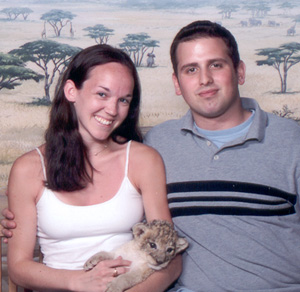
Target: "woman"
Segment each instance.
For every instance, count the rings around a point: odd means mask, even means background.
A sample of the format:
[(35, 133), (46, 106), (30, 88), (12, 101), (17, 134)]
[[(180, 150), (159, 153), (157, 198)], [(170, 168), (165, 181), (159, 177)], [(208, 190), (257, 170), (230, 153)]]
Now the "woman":
[[(10, 278), (18, 285), (36, 290), (104, 291), (107, 285), (115, 276), (125, 273), (131, 263), (121, 258), (101, 262), (93, 270), (86, 272), (82, 269), (84, 262), (92, 255), (101, 250), (109, 250), (131, 239), (131, 227), (145, 217), (149, 221), (155, 219), (171, 220), (166, 197), (165, 176), (163, 161), (155, 150), (140, 143), (141, 136), (137, 126), (140, 100), (140, 87), (137, 73), (134, 64), (124, 52), (106, 45), (97, 45), (85, 49), (75, 56), (65, 72), (57, 88), (50, 115), (50, 121), (45, 137), (45, 144), (17, 159), (12, 168), (8, 186), (9, 209), (14, 213), (17, 227), (8, 243), (8, 261)], [(163, 291), (180, 274), (180, 260), (176, 259), (166, 271), (155, 273), (152, 277), (129, 291)], [(37, 235), (44, 258), (44, 264), (34, 262), (32, 258)]]

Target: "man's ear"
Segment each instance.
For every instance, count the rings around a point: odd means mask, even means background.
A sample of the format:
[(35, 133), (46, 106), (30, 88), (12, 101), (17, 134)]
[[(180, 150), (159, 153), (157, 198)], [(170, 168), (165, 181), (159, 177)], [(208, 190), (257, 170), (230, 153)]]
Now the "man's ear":
[(243, 85), (245, 82), (246, 70), (246, 66), (244, 62), (242, 61), (240, 61), (237, 69), (238, 80), (238, 84), (241, 85)]
[(174, 72), (172, 75), (172, 79), (174, 84), (175, 90), (176, 95), (182, 95), (178, 79), (176, 75), (175, 74)]
[(67, 100), (71, 102), (75, 102), (76, 101), (77, 89), (73, 81), (71, 80), (67, 80), (64, 87), (64, 93)]

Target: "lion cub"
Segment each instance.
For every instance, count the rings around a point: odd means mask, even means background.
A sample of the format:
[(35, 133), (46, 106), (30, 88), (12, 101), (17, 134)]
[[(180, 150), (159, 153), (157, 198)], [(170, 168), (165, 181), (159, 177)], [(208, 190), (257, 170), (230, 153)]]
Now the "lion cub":
[(107, 292), (122, 292), (143, 281), (152, 274), (155, 270), (159, 270), (166, 267), (171, 260), (179, 253), (183, 251), (188, 247), (188, 241), (184, 238), (178, 237), (177, 233), (169, 222), (160, 220), (155, 220), (149, 223), (138, 223), (133, 228), (133, 239), (112, 251), (110, 252), (100, 252), (91, 257), (84, 265), (84, 270), (89, 270), (96, 266), (98, 262), (108, 259), (114, 259), (121, 255), (125, 259), (132, 261), (132, 263), (128, 272), (117, 277), (108, 285)]

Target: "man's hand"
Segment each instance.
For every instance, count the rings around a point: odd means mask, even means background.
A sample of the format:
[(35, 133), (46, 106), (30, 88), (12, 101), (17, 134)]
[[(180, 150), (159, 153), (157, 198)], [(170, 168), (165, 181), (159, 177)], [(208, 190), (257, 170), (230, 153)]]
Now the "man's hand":
[(8, 242), (8, 238), (12, 237), (13, 236), (13, 232), (10, 230), (16, 228), (16, 224), (13, 220), (14, 218), (14, 214), (7, 208), (6, 208), (2, 210), (1, 214), (3, 215), (4, 219), (1, 220), (1, 225), (2, 227), (1, 232), (4, 236), (3, 242), (6, 243)]

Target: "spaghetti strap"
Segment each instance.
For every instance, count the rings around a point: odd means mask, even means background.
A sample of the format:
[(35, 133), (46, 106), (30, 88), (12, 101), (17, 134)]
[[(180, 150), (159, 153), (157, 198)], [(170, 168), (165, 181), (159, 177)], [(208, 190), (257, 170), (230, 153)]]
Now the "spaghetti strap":
[(41, 160), (42, 167), (45, 180), (46, 180), (46, 172), (45, 167), (44, 158), (40, 150), (38, 149), (40, 148), (35, 147), (37, 148), (35, 148), (39, 155)]
[(130, 148), (131, 142), (131, 140), (128, 142), (126, 154), (126, 159), (125, 172), (125, 176), (127, 176), (128, 172), (129, 157)]

